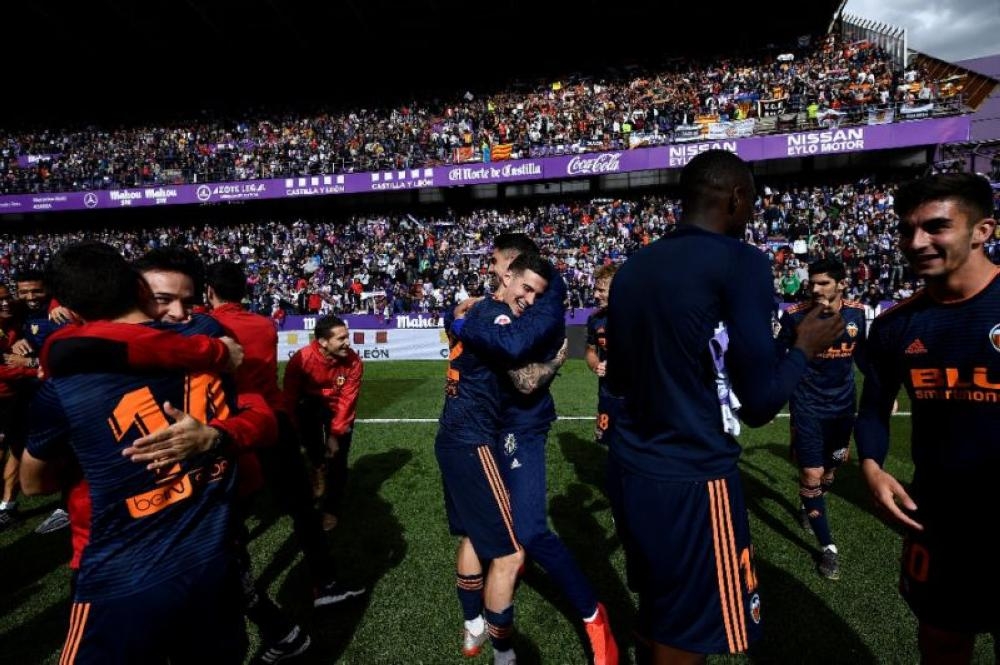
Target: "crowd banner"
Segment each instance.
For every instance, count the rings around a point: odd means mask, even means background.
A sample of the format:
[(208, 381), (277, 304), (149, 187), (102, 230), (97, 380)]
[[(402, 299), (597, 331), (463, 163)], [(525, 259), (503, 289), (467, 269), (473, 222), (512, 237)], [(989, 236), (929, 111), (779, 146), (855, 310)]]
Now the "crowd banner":
[(895, 118), (895, 110), (892, 108), (885, 108), (883, 109), (871, 109), (868, 111), (867, 124), (870, 125), (891, 124)]
[(229, 202), (304, 197), (539, 180), (551, 180), (648, 170), (681, 168), (697, 154), (715, 148), (729, 150), (747, 161), (755, 161), (968, 141), (971, 128), (971, 117), (967, 115), (888, 124), (866, 125), (838, 128), (820, 128), (788, 134), (718, 139), (706, 139), (704, 134), (690, 142), (651, 147), (505, 161), (501, 163), (459, 164), (368, 173), (358, 173), (197, 184), (165, 185), (118, 189), (0, 196), (0, 214)]
[(737, 121), (728, 121), (712, 123), (708, 125), (708, 131), (706, 135), (708, 139), (724, 139), (738, 137), (744, 138), (753, 136), (756, 124), (756, 119), (751, 118)]
[(903, 120), (907, 120), (925, 118), (929, 116), (934, 110), (934, 104), (929, 102), (921, 105), (905, 105), (900, 108), (900, 114)]
[(759, 115), (762, 117), (776, 117), (784, 113), (788, 97), (784, 97), (775, 99), (759, 100), (758, 105)]
[(682, 124), (676, 126), (673, 131), (675, 142), (686, 142), (701, 140), (701, 126), (696, 124)]

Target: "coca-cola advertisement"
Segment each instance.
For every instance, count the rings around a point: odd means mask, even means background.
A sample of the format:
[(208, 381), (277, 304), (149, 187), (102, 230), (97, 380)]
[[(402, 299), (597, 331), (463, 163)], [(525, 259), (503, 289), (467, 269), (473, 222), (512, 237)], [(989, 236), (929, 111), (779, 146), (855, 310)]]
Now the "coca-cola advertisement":
[(619, 172), (621, 169), (621, 152), (615, 152), (613, 153), (601, 153), (593, 155), (578, 155), (571, 158), (566, 166), (566, 174), (571, 176), (582, 175), (589, 175)]

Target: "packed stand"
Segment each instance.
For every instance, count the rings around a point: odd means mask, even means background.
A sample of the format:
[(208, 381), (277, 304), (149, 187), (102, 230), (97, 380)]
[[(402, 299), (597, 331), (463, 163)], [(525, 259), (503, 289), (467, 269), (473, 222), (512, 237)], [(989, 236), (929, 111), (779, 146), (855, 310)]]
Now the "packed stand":
[[(57, 249), (70, 242), (88, 237), (114, 245), (131, 261), (153, 247), (179, 244), (198, 252), (207, 263), (226, 258), (243, 263), (249, 276), (251, 309), (274, 316), (301, 313), (370, 313), (388, 316), (404, 313), (434, 312), (484, 290), (487, 282), (488, 248), (493, 237), (504, 232), (523, 232), (534, 238), (567, 280), (571, 308), (590, 307), (594, 270), (601, 265), (622, 262), (638, 249), (671, 231), (681, 214), (678, 200), (653, 196), (632, 200), (596, 199), (584, 202), (542, 204), (509, 211), (484, 209), (465, 214), (417, 219), (414, 215), (357, 216), (344, 220), (320, 219), (248, 223), (236, 226), (202, 226), (127, 230), (118, 229), (61, 234), (33, 233), (0, 236), (0, 281), (11, 282), (20, 271), (42, 269)], [(844, 261), (850, 278), (847, 297), (873, 303), (906, 297), (917, 287), (896, 244), (892, 186), (864, 182), (834, 186), (763, 188), (745, 239), (768, 253), (774, 264), (775, 292), (788, 303), (804, 296), (808, 261), (829, 255)], [(1000, 262), (1000, 245), (996, 238), (987, 249), (994, 261)]]
[(806, 113), (809, 123), (863, 122), (866, 111), (906, 105), (916, 108), (955, 95), (958, 87), (940, 88), (920, 71), (898, 71), (881, 47), (867, 43), (842, 44), (831, 34), (817, 44), (762, 56), (725, 58), (709, 64), (681, 59), (653, 68), (630, 67), (603, 78), (575, 75), (525, 91), (510, 90), (437, 101), (416, 101), (393, 108), (271, 113), (250, 111), (237, 118), (203, 118), (173, 125), (13, 132), (0, 130), (0, 194), (72, 191), (222, 181), (233, 181), (421, 167), (466, 161), (543, 156), (548, 154), (616, 149), (671, 142), (678, 127), (698, 127), (694, 122), (741, 120), (784, 113)]

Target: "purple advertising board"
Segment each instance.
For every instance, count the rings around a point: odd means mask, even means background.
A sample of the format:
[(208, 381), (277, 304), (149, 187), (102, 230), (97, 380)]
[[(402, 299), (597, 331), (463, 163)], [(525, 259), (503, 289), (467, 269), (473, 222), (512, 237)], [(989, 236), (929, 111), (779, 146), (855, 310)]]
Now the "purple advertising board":
[[(443, 328), (443, 319), (429, 314), (392, 314), (388, 320), (381, 316), (369, 315), (341, 315), (350, 329), (358, 330)], [(318, 315), (288, 315), (280, 329), (288, 331), (301, 330), (313, 330)], [(566, 325), (585, 325), (594, 308), (580, 308), (573, 311), (566, 311), (565, 316)], [(886, 300), (879, 303), (877, 311), (884, 311), (895, 305), (895, 301)], [(781, 303), (782, 310), (790, 307), (792, 303)]]
[[(429, 314), (412, 314), (392, 314), (388, 320), (381, 316), (369, 315), (348, 315), (342, 316), (350, 329), (368, 330), (387, 329), (412, 329), (443, 328), (443, 319)], [(280, 330), (312, 330), (318, 317), (314, 315), (288, 315)], [(566, 312), (565, 319), (567, 325), (585, 325), (588, 318), (593, 308), (583, 308)]]
[(720, 148), (734, 152), (748, 162), (968, 141), (970, 134), (970, 115), (951, 117), (743, 138), (694, 142), (631, 150), (475, 164), (466, 164), (366, 173), (309, 176), (219, 183), (155, 186), (123, 189), (0, 196), (0, 214), (208, 203), (304, 197), (497, 183), (574, 178), (657, 169), (680, 169), (696, 155), (709, 149)]
[(55, 153), (51, 154), (33, 154), (19, 155), (17, 159), (18, 166), (22, 168), (28, 168), (34, 166), (40, 162), (53, 160), (61, 156), (61, 153)]

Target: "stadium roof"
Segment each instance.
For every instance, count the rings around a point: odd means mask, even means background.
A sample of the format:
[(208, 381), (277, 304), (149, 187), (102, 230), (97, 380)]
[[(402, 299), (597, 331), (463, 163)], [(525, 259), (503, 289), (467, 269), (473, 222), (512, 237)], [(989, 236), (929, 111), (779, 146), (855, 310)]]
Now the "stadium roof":
[[(193, 102), (269, 102), (280, 99), (365, 100), (462, 88), (479, 89), (502, 80), (555, 75), (655, 57), (719, 53), (788, 42), (803, 34), (824, 34), (842, 0), (772, 0), (766, 3), (613, 2), (590, 0), (495, 0), (487, 4), (455, 0), (116, 0), (13, 1), (4, 10), (6, 62), (1, 120), (14, 117), (71, 118), (75, 115), (126, 115), (160, 108), (189, 106)], [(137, 101), (149, 97), (153, 105)]]

